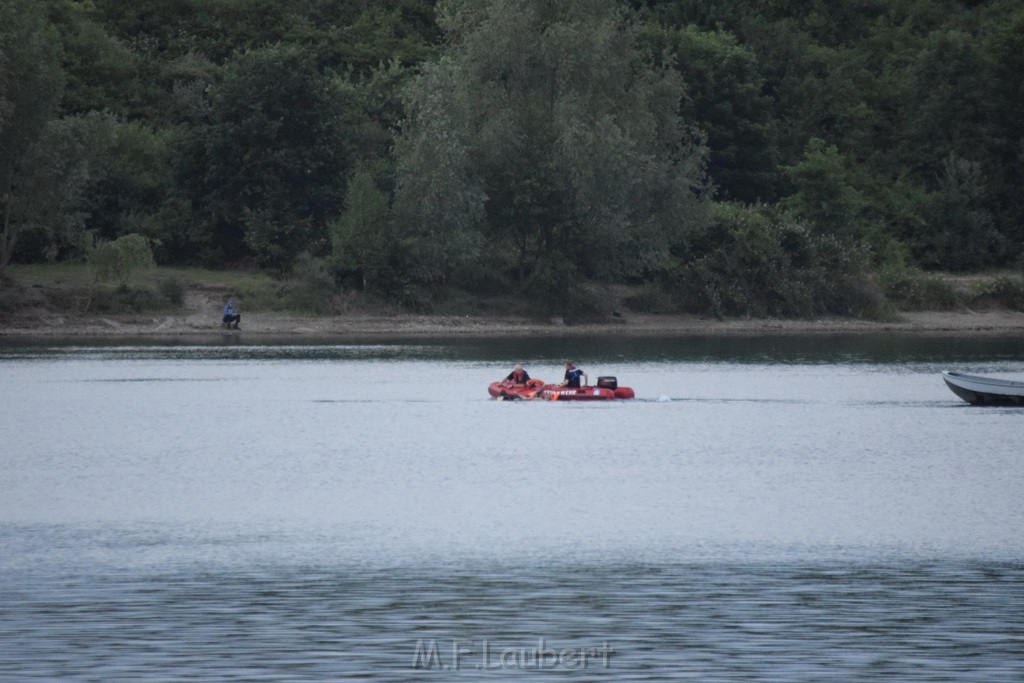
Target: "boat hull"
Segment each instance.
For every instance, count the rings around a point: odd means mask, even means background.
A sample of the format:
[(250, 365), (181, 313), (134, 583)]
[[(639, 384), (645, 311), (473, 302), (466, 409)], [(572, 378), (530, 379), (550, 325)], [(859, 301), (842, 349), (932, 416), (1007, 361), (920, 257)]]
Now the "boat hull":
[(509, 400), (593, 401), (602, 401), (634, 398), (634, 391), (628, 387), (618, 387), (614, 389), (603, 387), (590, 386), (575, 388), (569, 388), (557, 385), (539, 385), (531, 386), (513, 385), (507, 382), (493, 382), (488, 388), (488, 392), (492, 397)]
[(943, 372), (943, 379), (952, 392), (965, 401), (973, 405), (1024, 405), (1024, 382), (985, 377), (953, 372)]

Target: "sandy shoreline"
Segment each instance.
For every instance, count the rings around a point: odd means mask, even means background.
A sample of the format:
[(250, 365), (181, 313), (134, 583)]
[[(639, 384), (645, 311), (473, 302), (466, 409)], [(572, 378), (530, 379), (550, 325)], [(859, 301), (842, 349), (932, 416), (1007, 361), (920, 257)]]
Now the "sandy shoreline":
[(891, 333), (960, 336), (981, 335), (1024, 336), (1024, 313), (1005, 311), (989, 312), (924, 312), (903, 314), (896, 320), (881, 322), (836, 318), (810, 320), (770, 319), (720, 319), (675, 315), (629, 315), (600, 322), (498, 317), (361, 314), (330, 316), (299, 316), (270, 313), (244, 313), (240, 334), (222, 329), (216, 317), (208, 314), (69, 317), (47, 313), (0, 322), (0, 339), (15, 340), (43, 339), (51, 341), (88, 339), (159, 339), (206, 338), (237, 334), (249, 340), (356, 338), (371, 337), (395, 339), (438, 337), (498, 337), (510, 335), (549, 336), (740, 336), (826, 334), (830, 335)]

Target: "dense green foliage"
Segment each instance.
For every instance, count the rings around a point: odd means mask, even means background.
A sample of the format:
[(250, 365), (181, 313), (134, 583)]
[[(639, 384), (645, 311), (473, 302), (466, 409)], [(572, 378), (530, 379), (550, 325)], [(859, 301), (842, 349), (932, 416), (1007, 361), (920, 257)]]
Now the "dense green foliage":
[[(908, 307), (944, 297), (927, 270), (964, 271), (1018, 265), (1024, 251), (1024, 6), (1014, 0), (794, 0), (752, 3), (729, 0), (123, 0), (3, 0), (0, 7), (0, 277), (7, 263), (84, 259), (89, 234), (108, 242), (133, 234), (148, 238), (158, 263), (262, 267), (326, 301), (348, 288), (418, 307), (459, 290), (482, 296), (525, 297), (536, 309), (571, 309), (584, 283), (622, 283), (643, 288), (633, 301), (640, 308), (754, 315), (878, 314), (883, 296)], [(1016, 301), (1006, 285), (990, 298)]]
[[(1020, 106), (1024, 89), (1024, 7), (1012, 0), (961, 2), (957, 0), (794, 0), (789, 2), (747, 3), (736, 0), (650, 0), (634, 3), (646, 21), (661, 26), (686, 26), (693, 36), (726, 35), (755, 56), (760, 67), (752, 73), (737, 70), (726, 90), (715, 84), (711, 98), (724, 112), (749, 112), (708, 127), (713, 159), (729, 152), (733, 130), (763, 133), (746, 145), (748, 157), (777, 160), (765, 175), (747, 174), (747, 195), (730, 195), (742, 199), (782, 200), (791, 211), (827, 229), (866, 238), (881, 262), (899, 241), (922, 267), (960, 270), (1007, 264), (1021, 258), (1024, 241), (1024, 201), (1019, 192), (1024, 171), (1024, 121)], [(737, 84), (750, 83), (771, 100), (768, 121), (737, 93), (724, 102), (717, 93), (738, 92)], [(697, 103), (709, 97), (703, 83), (693, 79)]]
[(153, 268), (155, 264), (151, 247), (147, 239), (137, 234), (128, 234), (109, 242), (104, 241), (93, 245), (87, 250), (86, 258), (97, 279), (102, 282), (115, 282), (122, 286), (127, 286), (137, 274)]
[(39, 150), (39, 143), (58, 103), (63, 82), (54, 33), (37, 6), (30, 0), (13, 0), (0, 6), (0, 211), (0, 275), (13, 256), (21, 232), (33, 222), (39, 212), (34, 210), (33, 181), (51, 170), (39, 168), (45, 153)]
[(409, 233), (426, 281), (443, 282), (470, 261), (483, 257), (491, 269), (509, 273), (538, 300), (558, 309), (580, 278), (639, 278), (649, 273), (667, 256), (669, 244), (700, 221), (703, 185), (703, 149), (688, 142), (678, 111), (683, 91), (677, 73), (645, 64), (635, 46), (635, 36), (614, 4), (601, 0), (566, 0), (556, 3), (499, 1), (441, 5), (449, 48), (446, 58), (425, 68), (410, 85), (407, 123), (396, 145), (397, 166), (396, 212)]
[(809, 317), (824, 314), (851, 314), (863, 317), (878, 317), (883, 311), (883, 298), (867, 275), (868, 251), (855, 240), (816, 230), (809, 224), (765, 206), (743, 207), (720, 203), (711, 222), (704, 230), (691, 233), (678, 249), (679, 256), (667, 262), (660, 276), (677, 300), (675, 308), (693, 312), (710, 312), (720, 316), (766, 316)]

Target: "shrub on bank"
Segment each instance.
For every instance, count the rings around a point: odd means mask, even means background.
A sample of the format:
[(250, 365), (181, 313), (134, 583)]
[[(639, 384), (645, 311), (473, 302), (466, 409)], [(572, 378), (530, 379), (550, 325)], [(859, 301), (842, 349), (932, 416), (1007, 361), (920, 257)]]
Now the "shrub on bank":
[(1016, 311), (1024, 311), (1024, 280), (1003, 276), (976, 283), (972, 290), (972, 305), (983, 307), (997, 306)]
[(129, 234), (112, 241), (101, 241), (88, 246), (86, 260), (94, 271), (97, 280), (101, 282), (115, 282), (124, 287), (131, 283), (137, 275), (155, 268), (155, 263), (149, 239), (137, 234)]
[(297, 311), (320, 314), (328, 314), (336, 312), (336, 300), (340, 291), (326, 259), (316, 258), (304, 253), (298, 256), (289, 275), (281, 284), (277, 291), (280, 300), (279, 308)]
[(630, 310), (638, 313), (657, 314), (666, 314), (678, 312), (678, 306), (669, 293), (660, 285), (653, 283), (649, 283), (642, 286), (639, 291), (623, 299), (623, 305)]
[(886, 301), (868, 273), (869, 255), (866, 247), (851, 240), (816, 232), (806, 224), (766, 206), (748, 207), (733, 205), (717, 205), (712, 223), (708, 227), (687, 237), (661, 273), (662, 286), (682, 311), (716, 316), (791, 317), (812, 317), (826, 314), (876, 318), (886, 315)]
[(185, 302), (185, 295), (186, 289), (184, 284), (176, 277), (170, 277), (160, 281), (158, 288), (161, 295), (168, 303), (174, 306), (183, 306)]
[(167, 309), (173, 305), (162, 294), (152, 287), (123, 285), (113, 288), (99, 284), (81, 288), (55, 288), (47, 291), (47, 300), (51, 307), (58, 310), (82, 314), (107, 314), (142, 313)]
[(885, 296), (897, 309), (906, 311), (941, 310), (951, 310), (962, 307), (965, 303), (963, 296), (948, 283), (938, 276), (928, 274), (916, 268), (899, 263), (893, 263), (883, 266), (878, 273), (877, 280)]
[(600, 289), (586, 282), (574, 264), (565, 262), (553, 257), (547, 257), (539, 260), (534, 270), (525, 283), (524, 294), (534, 313), (569, 315), (599, 315), (609, 312), (609, 302)]

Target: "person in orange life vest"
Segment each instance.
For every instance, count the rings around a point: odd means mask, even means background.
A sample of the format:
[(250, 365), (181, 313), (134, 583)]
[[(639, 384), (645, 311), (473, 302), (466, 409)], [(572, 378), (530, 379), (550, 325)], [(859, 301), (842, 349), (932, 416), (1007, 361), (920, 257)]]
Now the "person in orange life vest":
[(511, 382), (516, 385), (524, 385), (529, 381), (530, 377), (521, 364), (517, 364), (511, 373), (505, 378), (504, 382)]

